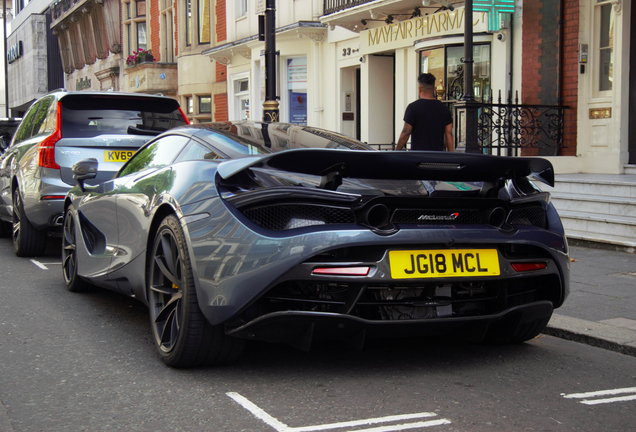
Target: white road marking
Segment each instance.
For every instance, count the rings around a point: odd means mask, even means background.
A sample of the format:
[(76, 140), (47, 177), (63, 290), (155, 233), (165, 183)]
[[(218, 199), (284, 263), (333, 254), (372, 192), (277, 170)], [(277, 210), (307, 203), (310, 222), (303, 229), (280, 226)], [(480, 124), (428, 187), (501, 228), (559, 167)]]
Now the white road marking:
[[(279, 432), (307, 432), (354, 427), (390, 422), (424, 418), (437, 416), (437, 414), (425, 412), (420, 413), (390, 416), (360, 420), (327, 424), (313, 426), (295, 427), (291, 427), (281, 422), (247, 399), (239, 394), (234, 392), (230, 392), (226, 394), (242, 406), (256, 417), (272, 427)], [(370, 429), (358, 429), (357, 432), (390, 432), (448, 424), (452, 423), (446, 419), (428, 421), (377, 427)]]
[(403, 424), (391, 426), (383, 426), (375, 428), (369, 429), (356, 429), (356, 432), (391, 432), (419, 428), (435, 426), (447, 424), (452, 423), (446, 419), (441, 419), (439, 420), (433, 420), (424, 422), (420, 422), (407, 424)]
[[(613, 389), (592, 392), (568, 394), (561, 394), (565, 398), (585, 399), (578, 402), (584, 404), (591, 405), (625, 401), (636, 400), (636, 387), (629, 388)], [(608, 396), (621, 394), (625, 394), (627, 393), (635, 393), (631, 395), (591, 400), (587, 398), (594, 398), (600, 396)]]
[(61, 262), (43, 263), (38, 261), (34, 259), (29, 260), (35, 265), (44, 270), (48, 270), (50, 269), (46, 266), (56, 265), (60, 265), (62, 264)]
[(285, 431), (289, 429), (289, 427), (276, 419), (254, 404), (250, 401), (239, 394), (234, 392), (231, 392), (226, 394), (254, 415), (254, 416), (263, 421), (267, 424), (271, 426), (278, 431)]
[(48, 268), (43, 264), (38, 261), (31, 259), (30, 261), (38, 267), (44, 270), (48, 270)]
[(583, 400), (579, 402), (583, 404), (592, 405), (606, 403), (618, 402), (623, 401), (636, 400), (636, 395), (631, 395), (633, 396), (628, 396), (609, 398), (605, 399), (589, 400)]

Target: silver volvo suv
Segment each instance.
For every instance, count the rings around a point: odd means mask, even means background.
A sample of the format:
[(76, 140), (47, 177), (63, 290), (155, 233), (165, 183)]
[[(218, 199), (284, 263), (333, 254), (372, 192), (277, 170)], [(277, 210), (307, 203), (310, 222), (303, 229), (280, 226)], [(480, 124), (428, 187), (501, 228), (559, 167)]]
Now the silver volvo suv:
[(68, 92), (64, 90), (56, 90), (38, 99), (26, 113), (11, 142), (0, 158), (0, 237), (12, 235), (15, 254), (22, 257), (43, 255), (48, 234), (59, 230), (63, 217), (63, 202), (66, 194), (76, 183), (73, 179), (72, 166), (81, 159), (96, 158), (100, 168), (98, 176), (88, 184), (97, 184), (111, 178), (139, 147), (156, 135), (177, 126), (188, 124), (188, 120), (175, 99), (162, 96), (108, 92)]

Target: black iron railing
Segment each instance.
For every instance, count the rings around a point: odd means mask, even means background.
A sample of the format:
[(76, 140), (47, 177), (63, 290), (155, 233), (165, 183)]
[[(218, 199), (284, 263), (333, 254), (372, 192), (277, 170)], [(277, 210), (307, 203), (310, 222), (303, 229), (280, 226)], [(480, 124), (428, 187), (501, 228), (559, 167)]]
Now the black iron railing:
[[(529, 153), (547, 156), (555, 156), (563, 146), (564, 112), (569, 107), (563, 106), (523, 104), (519, 103), (517, 92), (514, 103), (509, 95), (507, 101), (502, 101), (500, 92), (497, 103), (487, 101), (473, 103), (478, 110), (477, 138), (479, 147), (483, 153), (495, 155), (519, 156), (524, 154), (523, 149), (534, 149)], [(465, 124), (462, 113), (463, 107), (456, 106), (457, 100), (445, 100), (454, 116), (456, 146), (460, 149), (466, 144), (462, 142), (465, 135)]]
[[(563, 147), (564, 116), (567, 106), (520, 104), (517, 95), (514, 102), (509, 97), (507, 101), (503, 102), (500, 95), (496, 103), (490, 102), (492, 95), (485, 101), (477, 101), (472, 104), (478, 110), (477, 137), (480, 153), (503, 156), (521, 156), (525, 155), (556, 156)], [(446, 94), (447, 99), (442, 101), (447, 105), (453, 116), (455, 147), (457, 151), (466, 151), (466, 130), (463, 101), (448, 98), (449, 94)], [(384, 144), (373, 144), (372, 147), (381, 150), (392, 150), (396, 147), (394, 142)]]
[(327, 15), (333, 13), (373, 1), (374, 0), (324, 0), (324, 15)]

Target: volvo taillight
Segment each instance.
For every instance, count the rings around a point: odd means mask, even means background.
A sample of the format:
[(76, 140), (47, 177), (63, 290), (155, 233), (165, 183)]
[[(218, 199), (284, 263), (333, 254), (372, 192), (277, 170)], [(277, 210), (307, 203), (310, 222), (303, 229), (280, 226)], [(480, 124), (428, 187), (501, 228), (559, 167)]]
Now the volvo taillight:
[(38, 165), (45, 168), (60, 169), (60, 166), (55, 161), (55, 144), (62, 138), (61, 129), (61, 113), (62, 109), (61, 102), (58, 102), (56, 120), (56, 127), (54, 132), (40, 143), (38, 147)]
[(183, 111), (181, 107), (179, 107), (179, 110), (186, 123), (186, 125), (189, 125), (190, 123), (187, 117)]

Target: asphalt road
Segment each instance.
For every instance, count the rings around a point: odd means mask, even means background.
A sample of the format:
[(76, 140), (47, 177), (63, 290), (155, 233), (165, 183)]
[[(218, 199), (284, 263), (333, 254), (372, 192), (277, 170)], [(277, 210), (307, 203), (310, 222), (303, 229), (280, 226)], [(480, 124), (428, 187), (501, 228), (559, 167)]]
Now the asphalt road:
[(250, 346), (234, 366), (179, 371), (164, 366), (155, 353), (146, 308), (134, 300), (102, 290), (77, 295), (66, 291), (60, 275), (59, 242), (53, 242), (46, 255), (34, 261), (14, 257), (10, 240), (0, 238), (0, 297), (0, 431), (259, 431), (294, 432), (324, 430), (331, 431), (630, 431), (636, 429), (636, 358), (547, 336), (516, 346), (493, 347), (440, 340), (405, 339), (397, 341), (372, 341), (361, 352), (334, 344), (320, 344), (307, 354), (280, 345), (256, 344)]

